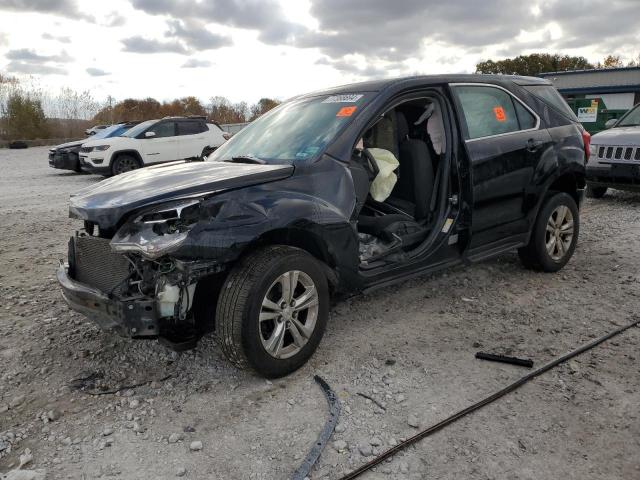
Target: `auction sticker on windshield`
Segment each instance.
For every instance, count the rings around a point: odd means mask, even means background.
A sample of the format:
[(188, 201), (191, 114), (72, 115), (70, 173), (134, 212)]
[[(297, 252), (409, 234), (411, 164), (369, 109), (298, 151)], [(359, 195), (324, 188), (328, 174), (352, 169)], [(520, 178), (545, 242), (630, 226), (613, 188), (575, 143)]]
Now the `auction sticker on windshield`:
[(337, 112), (336, 117), (348, 117), (352, 115), (355, 111), (357, 107), (355, 106), (350, 106), (348, 107), (343, 107)]
[(357, 101), (364, 96), (361, 94), (345, 94), (341, 95), (333, 95), (326, 98), (322, 103), (353, 103)]

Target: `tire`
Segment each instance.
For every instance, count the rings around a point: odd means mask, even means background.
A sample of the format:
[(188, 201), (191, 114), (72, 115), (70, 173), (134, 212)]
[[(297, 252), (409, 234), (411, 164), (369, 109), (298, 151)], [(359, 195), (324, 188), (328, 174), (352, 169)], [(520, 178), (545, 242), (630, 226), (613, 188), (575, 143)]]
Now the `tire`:
[(589, 198), (599, 199), (603, 197), (606, 193), (608, 189), (607, 187), (598, 187), (592, 186), (588, 184), (587, 187), (586, 192), (586, 196)]
[[(329, 291), (327, 279), (318, 261), (304, 250), (286, 246), (269, 246), (246, 256), (231, 271), (223, 284), (217, 305), (215, 320), (216, 335), (224, 354), (238, 368), (252, 368), (261, 375), (268, 378), (282, 377), (300, 368), (313, 354), (320, 342), (325, 330), (329, 311)], [(283, 287), (295, 280), (296, 284), (293, 293), (293, 300), (305, 298), (305, 308), (282, 307), (287, 294)]]
[(140, 163), (137, 158), (129, 154), (119, 154), (113, 161), (111, 165), (111, 172), (112, 176), (118, 175), (133, 170), (140, 168)]
[(575, 201), (569, 194), (561, 192), (549, 197), (542, 206), (534, 225), (529, 244), (518, 250), (521, 261), (526, 268), (547, 272), (555, 272), (563, 268), (572, 256), (576, 247), (579, 233), (579, 211)]

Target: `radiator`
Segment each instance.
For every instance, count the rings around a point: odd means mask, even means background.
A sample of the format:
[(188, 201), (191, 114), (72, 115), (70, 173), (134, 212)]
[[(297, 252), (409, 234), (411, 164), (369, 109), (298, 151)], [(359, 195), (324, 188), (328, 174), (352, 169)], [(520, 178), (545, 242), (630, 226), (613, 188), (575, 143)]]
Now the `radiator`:
[(89, 285), (106, 293), (111, 293), (129, 274), (130, 264), (123, 255), (112, 253), (109, 245), (110, 241), (102, 238), (89, 236), (77, 236), (72, 239), (74, 246), (74, 259), (69, 259), (75, 279), (79, 282)]

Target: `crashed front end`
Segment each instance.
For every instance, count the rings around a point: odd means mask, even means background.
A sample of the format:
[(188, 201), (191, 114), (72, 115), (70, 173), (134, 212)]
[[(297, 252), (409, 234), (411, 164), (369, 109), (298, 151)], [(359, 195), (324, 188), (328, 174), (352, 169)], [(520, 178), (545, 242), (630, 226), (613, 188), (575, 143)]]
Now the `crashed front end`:
[(101, 232), (98, 226), (86, 221), (84, 231), (76, 233), (69, 241), (68, 265), (61, 263), (57, 275), (65, 299), (71, 308), (95, 321), (102, 328), (129, 337), (173, 337), (178, 331), (183, 336), (194, 329), (192, 310), (197, 282), (204, 277), (220, 272), (223, 266), (214, 260), (182, 260), (166, 255), (183, 244), (191, 228), (200, 220), (200, 199), (195, 199), (167, 204), (140, 212), (120, 227), (113, 236)]
[(79, 156), (80, 144), (75, 145), (65, 146), (60, 146), (49, 149), (48, 156), (48, 163), (50, 167), (57, 169), (72, 170), (76, 171), (80, 169)]

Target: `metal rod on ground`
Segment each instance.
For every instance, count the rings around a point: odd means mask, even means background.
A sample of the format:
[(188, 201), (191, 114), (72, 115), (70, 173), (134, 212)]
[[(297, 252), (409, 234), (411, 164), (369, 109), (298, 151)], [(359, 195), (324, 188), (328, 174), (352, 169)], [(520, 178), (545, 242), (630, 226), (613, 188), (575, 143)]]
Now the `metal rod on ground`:
[(534, 378), (544, 373), (562, 363), (591, 349), (609, 339), (635, 326), (640, 325), (640, 320), (635, 320), (634, 322), (619, 328), (603, 336), (585, 344), (578, 348), (540, 367), (500, 390), (478, 402), (458, 412), (438, 423), (418, 433), (412, 437), (387, 450), (371, 461), (344, 476), (339, 480), (349, 480), (354, 479), (409, 446), (417, 442), (451, 424), (463, 417), (489, 404), (520, 387)]

